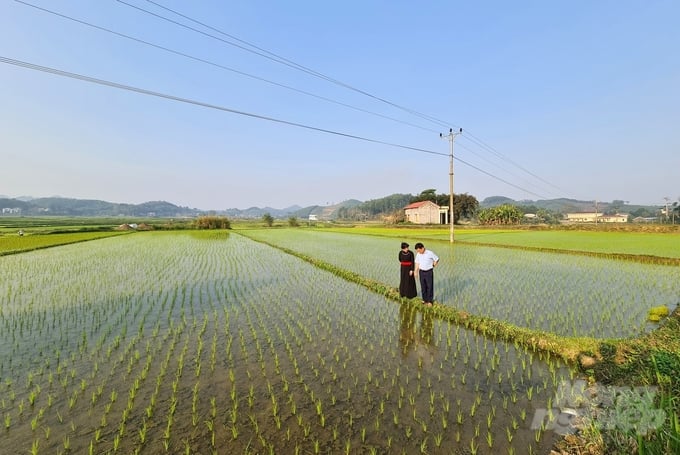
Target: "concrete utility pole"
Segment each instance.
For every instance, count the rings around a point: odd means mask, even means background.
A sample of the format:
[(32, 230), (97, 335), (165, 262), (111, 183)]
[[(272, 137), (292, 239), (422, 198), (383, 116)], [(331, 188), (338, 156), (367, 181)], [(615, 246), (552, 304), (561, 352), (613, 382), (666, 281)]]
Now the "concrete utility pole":
[(450, 221), (450, 243), (454, 242), (454, 170), (454, 142), (456, 136), (462, 134), (462, 128), (460, 128), (458, 132), (453, 132), (452, 128), (450, 128), (449, 134), (445, 136), (440, 132), (440, 138), (446, 138), (449, 140), (450, 148), (450, 170), (449, 175), (450, 179), (450, 195), (449, 199)]

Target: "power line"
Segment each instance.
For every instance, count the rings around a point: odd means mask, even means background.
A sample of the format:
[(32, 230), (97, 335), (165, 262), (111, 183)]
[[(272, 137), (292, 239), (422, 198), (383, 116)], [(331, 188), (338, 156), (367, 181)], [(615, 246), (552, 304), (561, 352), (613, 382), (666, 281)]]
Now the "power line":
[(126, 39), (192, 60), (202, 63), (262, 82), (263, 82), (301, 94), (339, 105), (344, 107), (379, 117), (426, 131), (436, 133), (437, 131), (429, 128), (355, 106), (284, 84), (242, 71), (217, 63), (160, 45), (104, 27), (67, 15), (51, 10), (20, 0), (15, 0), (15, 2), (31, 7), (43, 12), (89, 27)]
[(9, 64), (33, 70), (70, 78), (87, 82), (156, 97), (231, 113), (249, 117), (325, 133), (404, 149), (442, 156), (449, 156), (444, 153), (398, 144), (318, 127), (239, 110), (213, 104), (176, 96), (110, 81), (39, 65), (27, 62), (0, 56), (0, 62)]
[[(333, 130), (308, 125), (258, 114), (247, 112), (213, 104), (167, 94), (79, 74), (6, 57), (0, 55), (0, 62), (28, 69), (91, 83), (169, 100), (244, 116), (281, 124), (319, 132), (392, 147), (440, 156), (450, 156), (447, 154), (434, 151), (360, 136)], [(509, 182), (457, 157), (456, 160), (490, 177), (529, 194), (543, 198), (545, 197)]]
[[(398, 104), (360, 89), (319, 72), (301, 64), (242, 39), (166, 6), (154, 0), (145, 0), (146, 2), (200, 26), (233, 40), (237, 43), (217, 37), (209, 33), (194, 28), (190, 26), (132, 4), (122, 0), (117, 0), (117, 2), (147, 14), (212, 38), (243, 50), (273, 61), (290, 67), (377, 100), (403, 111), (429, 121), (439, 126), (450, 127), (451, 123)], [(471, 134), (467, 134), (472, 142), (522, 171), (548, 185), (563, 192), (564, 190), (499, 153), (493, 148)]]
[[(20, 0), (15, 0), (16, 2), (56, 16), (68, 20), (148, 46), (192, 60), (196, 61), (279, 87), (298, 93), (389, 120), (431, 132), (437, 132), (425, 127), (355, 106), (326, 97), (257, 76), (198, 57), (128, 35), (79, 19)], [(151, 0), (146, 1), (163, 9), (253, 48), (258, 50), (256, 52), (188, 26), (122, 1), (118, 0), (118, 2), (146, 13), (221, 41), (227, 44), (234, 45), (244, 50), (286, 65), (315, 76), (351, 89), (401, 108), (411, 113), (410, 109), (399, 106), (336, 80), (253, 44), (171, 9)], [(486, 150), (530, 175), (558, 189), (552, 184), (507, 158), (468, 132), (471, 141)], [(460, 146), (495, 166), (500, 167), (489, 160), (476, 153), (462, 143)], [(468, 165), (495, 178), (499, 178), (468, 163)], [(505, 169), (500, 168), (516, 178), (520, 178)], [(443, 122), (435, 119), (436, 123)], [(421, 116), (425, 114), (415, 113)]]
[(535, 178), (547, 184), (556, 189), (564, 192), (564, 190), (554, 185), (553, 183), (546, 180), (532, 172), (528, 170), (519, 164), (508, 158), (499, 152), (494, 148), (472, 134), (468, 133), (466, 129), (466, 136), (472, 139), (469, 139), (478, 145), (483, 148), (507, 162), (511, 164)]
[(314, 76), (356, 92), (391, 106), (408, 113), (422, 118), (441, 126), (449, 127), (450, 123), (444, 121), (390, 101), (328, 76), (266, 50), (260, 48), (244, 40), (238, 39), (227, 33), (219, 30), (171, 9), (161, 5), (159, 3), (146, 0), (155, 5), (192, 22), (200, 25), (237, 41), (245, 44), (245, 46), (216, 36), (211, 34), (145, 9), (122, 0), (116, 0), (117, 2), (152, 16), (214, 39), (243, 50)]
[[(541, 187), (528, 181), (519, 175), (516, 174), (505, 168), (500, 164), (494, 162), (488, 158), (476, 152), (464, 144), (458, 144), (459, 147), (464, 149), (491, 165), (507, 173), (516, 179), (523, 181), (526, 184), (539, 188)], [(544, 192), (546, 189), (541, 188)]]

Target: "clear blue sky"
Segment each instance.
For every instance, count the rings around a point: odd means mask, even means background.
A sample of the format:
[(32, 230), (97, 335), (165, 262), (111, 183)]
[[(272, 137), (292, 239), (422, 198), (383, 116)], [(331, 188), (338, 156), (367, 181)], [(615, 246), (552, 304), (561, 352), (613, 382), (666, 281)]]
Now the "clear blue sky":
[[(172, 50), (165, 51), (10, 0), (0, 1), (0, 58), (0, 79), (0, 196), (58, 196), (135, 203), (158, 200), (204, 209), (324, 205), (350, 199), (365, 201), (397, 193), (417, 194), (432, 187), (439, 193), (449, 192), (449, 143), (438, 135), (462, 127), (463, 134), (455, 138), (455, 191), (482, 199), (496, 195), (535, 200), (561, 197), (658, 205), (679, 199), (680, 139), (680, 3), (674, 0), (626, 1), (341, 1), (228, 1), (124, 0), (128, 3), (201, 31), (194, 31), (114, 0), (25, 0), (33, 5)], [(216, 109), (132, 92), (17, 66), (16, 60), (220, 107)], [(336, 84), (233, 46), (234, 37), (333, 79)], [(231, 109), (367, 139), (371, 142), (236, 114), (221, 109)], [(159, 4), (209, 26), (212, 30), (161, 8)]]

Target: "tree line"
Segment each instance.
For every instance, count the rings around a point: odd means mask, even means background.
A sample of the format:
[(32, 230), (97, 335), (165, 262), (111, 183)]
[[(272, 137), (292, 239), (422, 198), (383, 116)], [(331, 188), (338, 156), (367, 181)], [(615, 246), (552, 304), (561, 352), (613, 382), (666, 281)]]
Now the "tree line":
[[(337, 212), (338, 218), (348, 220), (360, 221), (378, 218), (385, 218), (396, 223), (405, 222), (404, 207), (416, 202), (429, 200), (440, 206), (449, 206), (449, 194), (437, 194), (435, 189), (426, 189), (417, 195), (407, 194), (394, 194), (380, 199), (370, 200), (353, 207), (341, 207)], [(454, 219), (457, 220), (473, 218), (480, 204), (475, 197), (466, 194), (454, 194)]]

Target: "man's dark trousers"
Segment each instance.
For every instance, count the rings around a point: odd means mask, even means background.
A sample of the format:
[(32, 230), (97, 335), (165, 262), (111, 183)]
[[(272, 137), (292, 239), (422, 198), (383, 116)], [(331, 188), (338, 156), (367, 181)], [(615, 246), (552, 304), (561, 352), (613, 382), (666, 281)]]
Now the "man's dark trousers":
[(424, 302), (433, 302), (433, 280), (433, 269), (428, 270), (419, 270), (419, 277), (421, 288), (422, 298)]

